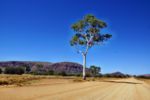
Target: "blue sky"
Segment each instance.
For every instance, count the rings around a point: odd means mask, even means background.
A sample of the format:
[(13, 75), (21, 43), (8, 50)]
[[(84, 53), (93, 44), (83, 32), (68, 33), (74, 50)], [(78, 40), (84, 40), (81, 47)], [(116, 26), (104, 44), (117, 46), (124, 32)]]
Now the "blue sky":
[(85, 15), (90, 13), (103, 20), (108, 24), (107, 28), (102, 31), (107, 32), (113, 35), (112, 39), (101, 46), (96, 46), (90, 50), (88, 55), (87, 62), (87, 66), (94, 65), (101, 66), (103, 73), (118, 71), (131, 74), (141, 74), (150, 73), (150, 9), (150, 0), (1, 0), (0, 3), (0, 61), (20, 60), (23, 61), (41, 61), (58, 62), (65, 61), (82, 63), (82, 56), (76, 53), (75, 49), (69, 45), (69, 41), (73, 33), (70, 27), (73, 23), (81, 19)]

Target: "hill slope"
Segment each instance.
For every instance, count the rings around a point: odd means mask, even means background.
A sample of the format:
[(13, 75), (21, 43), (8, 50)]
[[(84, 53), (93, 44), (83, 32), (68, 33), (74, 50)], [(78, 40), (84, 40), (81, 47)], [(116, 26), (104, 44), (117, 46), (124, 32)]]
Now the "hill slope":
[[(39, 62), (23, 61), (8, 61), (6, 62), (0, 62), (0, 68), (11, 67), (21, 67), (19, 66), (23, 67), (27, 67), (30, 68), (31, 72), (37, 71), (37, 70), (42, 72), (43, 71), (49, 71), (51, 70), (57, 73), (64, 72), (68, 74), (81, 74), (82, 72), (82, 65), (77, 63), (71, 62), (60, 62), (56, 63), (44, 62)], [(90, 72), (91, 71), (87, 68), (86, 70), (88, 74)]]

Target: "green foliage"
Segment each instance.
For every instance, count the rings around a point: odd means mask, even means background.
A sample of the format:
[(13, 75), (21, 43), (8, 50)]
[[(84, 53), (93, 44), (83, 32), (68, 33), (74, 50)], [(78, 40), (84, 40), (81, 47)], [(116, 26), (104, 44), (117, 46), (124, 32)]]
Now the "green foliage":
[(31, 70), (30, 66), (28, 65), (23, 66), (25, 67), (27, 73), (29, 73)]
[(99, 71), (100, 73), (101, 68), (93, 65), (89, 67), (91, 68), (90, 69), (93, 77), (98, 76), (99, 76)]
[(150, 79), (150, 76), (138, 75), (140, 76), (135, 76), (135, 78), (141, 78), (146, 79)]
[(58, 75), (64, 76), (68, 76), (67, 75), (65, 71), (61, 71), (63, 72), (58, 73)]
[(103, 77), (113, 77), (109, 74), (104, 74)]
[(86, 73), (86, 77), (91, 77), (91, 74), (90, 73)]
[(0, 67), (0, 75), (2, 73), (2, 69)]
[(103, 42), (106, 40), (110, 39), (113, 36), (109, 34), (101, 34), (101, 29), (107, 27), (106, 23), (99, 19), (97, 19), (94, 15), (88, 14), (90, 15), (87, 15), (81, 20), (72, 25), (71, 29), (72, 28), (74, 30), (75, 34), (72, 38), (70, 42), (71, 46), (79, 45), (83, 46), (87, 46), (91, 47), (96, 44)]
[(54, 71), (53, 70), (49, 70), (48, 73), (48, 75), (54, 75)]
[[(80, 77), (82, 76), (81, 72), (80, 74), (76, 74), (75, 76)], [(72, 76), (73, 76), (73, 75), (72, 74)]]
[(42, 64), (38, 64), (36, 65), (38, 69), (42, 69), (43, 67), (43, 65)]
[(20, 75), (25, 73), (25, 71), (24, 67), (6, 67), (4, 71), (5, 74), (16, 74)]
[(46, 70), (42, 64), (36, 64), (36, 65), (37, 66), (32, 69), (32, 73), (36, 75), (47, 75), (47, 71)]

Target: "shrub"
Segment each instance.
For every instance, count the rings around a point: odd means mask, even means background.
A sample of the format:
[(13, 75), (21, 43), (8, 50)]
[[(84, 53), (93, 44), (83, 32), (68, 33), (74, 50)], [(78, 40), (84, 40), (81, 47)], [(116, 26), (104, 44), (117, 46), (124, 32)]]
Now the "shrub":
[(90, 73), (86, 73), (86, 77), (91, 77), (91, 74)]
[(132, 76), (136, 78), (138, 76), (134, 75)]
[(76, 74), (75, 76), (80, 77), (82, 76), (81, 72), (80, 74)]
[(54, 71), (53, 70), (49, 70), (48, 73), (48, 75), (54, 75)]
[(111, 77), (111, 75), (109, 74), (104, 74), (103, 77)]
[(30, 72), (31, 75), (37, 75), (39, 74), (35, 71)]
[(96, 77), (103, 77), (103, 76), (100, 72), (99, 75)]
[(2, 73), (2, 69), (0, 67), (0, 75)]
[(31, 73), (35, 75), (48, 75), (48, 70), (47, 72), (46, 68), (43, 68), (45, 67), (41, 64), (36, 64), (36, 66), (34, 66), (30, 72)]
[(66, 76), (67, 76), (66, 72), (64, 71), (63, 71), (59, 73), (59, 75)]
[(85, 81), (81, 78), (76, 78), (72, 81), (77, 82), (83, 82)]
[(141, 76), (136, 76), (136, 78), (141, 78), (146, 79), (150, 79), (150, 76), (149, 76), (139, 75)]
[(24, 65), (23, 67), (25, 68), (26, 73), (30, 73), (31, 69), (32, 68), (28, 65)]
[(20, 75), (25, 73), (25, 69), (22, 67), (6, 67), (4, 71), (5, 74), (16, 74)]
[(47, 75), (49, 74), (45, 72), (33, 71), (34, 72), (30, 72), (30, 74), (35, 75)]
[(101, 68), (97, 66), (93, 65), (91, 67), (90, 65), (90, 70), (93, 77), (98, 77), (99, 75), (100, 70), (101, 72)]
[(10, 83), (8, 81), (4, 80), (0, 80), (0, 85), (8, 85)]

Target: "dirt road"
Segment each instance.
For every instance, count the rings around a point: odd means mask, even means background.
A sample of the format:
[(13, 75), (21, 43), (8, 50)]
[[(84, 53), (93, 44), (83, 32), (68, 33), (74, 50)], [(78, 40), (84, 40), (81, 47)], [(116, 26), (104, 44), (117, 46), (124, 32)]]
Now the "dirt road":
[(58, 81), (59, 82), (55, 81), (54, 83), (48, 84), (28, 86), (18, 87), (0, 87), (0, 100), (150, 100), (150, 85), (147, 84), (142, 81), (137, 80), (133, 78), (128, 78), (130, 79), (113, 80), (109, 81), (105, 81), (81, 82), (70, 82), (62, 81), (64, 82)]

